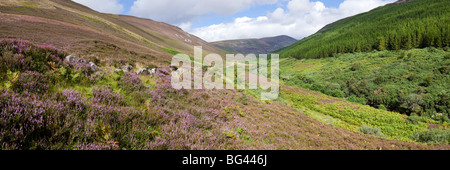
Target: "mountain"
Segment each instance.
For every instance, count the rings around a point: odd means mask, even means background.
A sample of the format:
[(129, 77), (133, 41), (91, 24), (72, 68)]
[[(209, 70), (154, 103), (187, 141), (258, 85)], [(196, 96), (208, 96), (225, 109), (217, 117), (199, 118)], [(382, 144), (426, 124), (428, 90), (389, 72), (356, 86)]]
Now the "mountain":
[(223, 49), (218, 48), (199, 38), (186, 32), (179, 28), (165, 23), (131, 16), (107, 14), (101, 13), (84, 6), (68, 0), (10, 0), (6, 1), (0, 1), (0, 37), (27, 40), (39, 44), (49, 44), (75, 55), (96, 55), (106, 60), (119, 59), (125, 59), (145, 64), (161, 65), (166, 65), (174, 54), (180, 52), (193, 56), (193, 46), (202, 46), (205, 53), (225, 53)]
[(298, 41), (297, 40), (291, 37), (284, 35), (279, 36), (263, 38), (259, 39), (248, 39), (230, 40), (214, 42), (211, 43), (217, 47), (218, 47), (231, 52), (247, 54), (251, 53), (260, 54), (265, 54), (284, 48), (293, 44)]
[(448, 47), (450, 44), (450, 24), (450, 11), (448, 8), (450, 1), (442, 0), (416, 0), (408, 1), (402, 0), (355, 16), (343, 19), (332, 24), (328, 25), (316, 33), (299, 41), (291, 46), (280, 51), (280, 55), (285, 57), (306, 58), (318, 58), (329, 57), (336, 53), (367, 52), (374, 50), (393, 50), (417, 48), (432, 47)]
[[(0, 5), (0, 135), (1, 150), (234, 150), (277, 149), (281, 150), (344, 149), (353, 150), (442, 149), (449, 150), (449, 120), (442, 119), (448, 115), (448, 69), (448, 53), (436, 49), (402, 52), (383, 51), (372, 54), (346, 54), (342, 57), (299, 61), (292, 58), (282, 58), (280, 62), (280, 72), (284, 82), (280, 84), (280, 98), (273, 101), (260, 101), (261, 89), (249, 90), (178, 90), (173, 88), (171, 72), (167, 65), (172, 55), (181, 52), (192, 55), (193, 45), (201, 45), (206, 53), (213, 52), (224, 53), (228, 52), (183, 31), (177, 27), (156, 21), (129, 16), (104, 14), (67, 0), (1, 0)], [(413, 115), (409, 116), (353, 102), (364, 97), (370, 102), (383, 101), (393, 101), (412, 111), (424, 110), (433, 115), (434, 119)], [(162, 66), (145, 74), (133, 73), (143, 68), (118, 68), (111, 65), (123, 66), (123, 61), (150, 66)], [(70, 53), (82, 57), (97, 55), (101, 61), (89, 58), (93, 63), (74, 57), (66, 58)], [(272, 47), (280, 42), (277, 38), (261, 40)], [(305, 88), (332, 93), (332, 97)], [(350, 95), (354, 100), (342, 99), (343, 94)], [(425, 86), (413, 90), (419, 83)], [(374, 86), (384, 84), (382, 89)]]

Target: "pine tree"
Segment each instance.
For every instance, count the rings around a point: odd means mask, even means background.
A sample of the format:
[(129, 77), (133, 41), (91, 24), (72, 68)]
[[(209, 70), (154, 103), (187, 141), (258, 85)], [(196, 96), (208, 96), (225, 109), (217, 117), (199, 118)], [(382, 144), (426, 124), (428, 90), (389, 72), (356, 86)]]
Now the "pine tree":
[(380, 37), (378, 40), (378, 44), (377, 49), (380, 51), (386, 50), (386, 41), (384, 37)]

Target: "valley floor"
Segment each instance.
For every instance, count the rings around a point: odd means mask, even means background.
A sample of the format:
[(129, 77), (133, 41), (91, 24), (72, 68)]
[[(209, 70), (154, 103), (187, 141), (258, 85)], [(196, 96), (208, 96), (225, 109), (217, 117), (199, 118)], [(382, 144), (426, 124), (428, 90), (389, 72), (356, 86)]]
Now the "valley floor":
[[(421, 149), (450, 149), (449, 144), (420, 144), (408, 139), (414, 130), (422, 130), (427, 128), (425, 123), (410, 124), (399, 114), (380, 110), (346, 101), (294, 86), (281, 85), (281, 98), (275, 101), (259, 101), (253, 91), (229, 90), (176, 90), (171, 87), (169, 68), (158, 68), (156, 75), (138, 75), (111, 67), (103, 66), (96, 70), (86, 63), (73, 63), (64, 61), (67, 54), (50, 46), (40, 46), (27, 41), (7, 39), (0, 41), (1, 57), (0, 62), (9, 64), (0, 65), (0, 141), (2, 150), (11, 150), (45, 149), (49, 150), (74, 149), (89, 150), (93, 149), (160, 150), (234, 150), (238, 149), (297, 150), (349, 149), (354, 150)], [(363, 123), (380, 128), (386, 136), (379, 137), (362, 134), (357, 130)]]

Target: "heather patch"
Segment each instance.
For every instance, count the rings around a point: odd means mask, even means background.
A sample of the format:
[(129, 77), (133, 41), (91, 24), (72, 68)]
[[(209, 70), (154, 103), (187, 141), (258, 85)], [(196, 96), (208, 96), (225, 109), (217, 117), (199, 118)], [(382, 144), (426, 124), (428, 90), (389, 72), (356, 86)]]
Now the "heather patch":
[(14, 90), (18, 92), (20, 92), (27, 91), (33, 93), (44, 93), (48, 90), (49, 86), (48, 82), (45, 76), (42, 74), (38, 72), (31, 71), (27, 71), (23, 73), (22, 73), (18, 79), (14, 84)]
[[(42, 67), (36, 67), (26, 62), (18, 67), (0, 65), (4, 69), (8, 70), (0, 81), (0, 146), (2, 150), (56, 149), (91, 150), (181, 149), (194, 150), (215, 149), (213, 150), (232, 149), (358, 149), (449, 148), (441, 145), (435, 146), (421, 145), (366, 136), (329, 125), (322, 124), (279, 102), (262, 102), (251, 96), (235, 90), (177, 90), (171, 87), (169, 68), (159, 68), (155, 76), (138, 76), (132, 73), (117, 72), (112, 68), (103, 68), (94, 73), (82, 65), (60, 62), (56, 59), (50, 57), (43, 61), (28, 60), (32, 62), (48, 63)], [(1, 58), (2, 62), (9, 60), (20, 61), (16, 58), (31, 58), (44, 56), (40, 53), (34, 54), (25, 54), (8, 44), (3, 46), (1, 54), (11, 54), (9, 59)], [(296, 96), (291, 99), (297, 99), (307, 106), (313, 101)], [(47, 54), (48, 50), (42, 50), (40, 45), (30, 47)], [(389, 129), (381, 127), (381, 132), (391, 135)], [(428, 134), (416, 134), (421, 138), (427, 138)], [(13, 40), (12, 44), (23, 41)], [(286, 102), (292, 101), (288, 98)]]

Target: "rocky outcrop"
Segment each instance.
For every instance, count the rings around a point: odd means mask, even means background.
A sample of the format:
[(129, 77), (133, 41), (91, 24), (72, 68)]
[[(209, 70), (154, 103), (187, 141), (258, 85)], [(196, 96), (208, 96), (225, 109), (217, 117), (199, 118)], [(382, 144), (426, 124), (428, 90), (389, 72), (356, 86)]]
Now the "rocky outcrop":
[(88, 64), (91, 70), (91, 71), (95, 72), (99, 70), (99, 67), (96, 65), (94, 64), (96, 63), (90, 62)]
[(125, 72), (131, 72), (133, 68), (133, 66), (129, 65), (126, 65), (122, 66), (119, 68)]
[(154, 75), (156, 72), (156, 68), (154, 68), (150, 70), (149, 70), (145, 68), (140, 68), (136, 73), (136, 74), (141, 75)]
[(94, 72), (98, 71), (99, 69), (99, 68), (96, 64), (92, 62), (87, 62), (89, 61), (80, 58), (73, 55), (70, 55), (65, 57), (64, 61), (70, 63), (77, 63), (86, 64), (88, 65), (90, 70)]
[(64, 61), (71, 63), (86, 63), (86, 60), (81, 59), (73, 55), (69, 55), (68, 57), (67, 55)]

